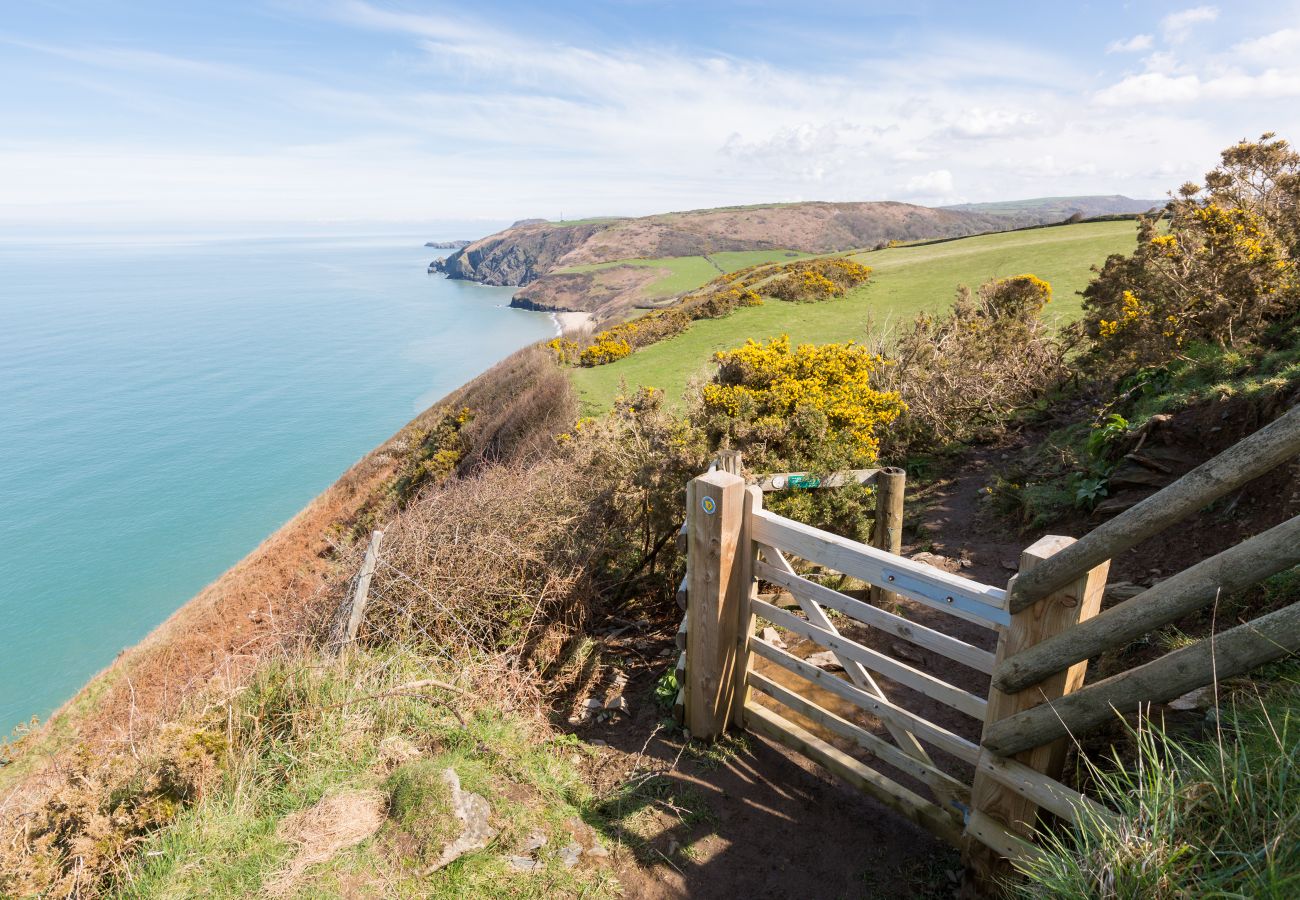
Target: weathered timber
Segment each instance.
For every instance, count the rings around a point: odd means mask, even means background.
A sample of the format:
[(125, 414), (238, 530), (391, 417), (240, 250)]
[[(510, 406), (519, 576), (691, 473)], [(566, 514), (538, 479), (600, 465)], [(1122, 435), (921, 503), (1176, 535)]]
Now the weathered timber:
[(884, 654), (843, 637), (768, 603), (755, 599), (751, 603), (751, 608), (773, 624), (813, 641), (840, 656), (859, 663), (869, 670), (882, 675), (979, 720), (984, 719), (988, 704), (985, 700)]
[[(999, 662), (1091, 617), (1099, 611), (1109, 565), (1108, 560), (1076, 578), (1074, 582), (1012, 615), (1010, 627), (999, 636), (997, 655)], [(1032, 839), (1037, 825), (1038, 804), (1024, 793), (1013, 789), (984, 770), (977, 770), (972, 793), (972, 809), (1022, 838)], [(1088, 666), (1084, 661), (1043, 681), (1031, 690), (1011, 694), (994, 689), (990, 690), (984, 734), (998, 721), (1080, 689)], [(1006, 874), (1004, 860), (988, 850), (988, 842), (972, 831), (964, 849), (965, 863), (977, 882), (989, 887)], [(1059, 779), (1064, 764), (1066, 747), (1063, 741), (1050, 741), (1024, 750), (1017, 762), (1052, 779)], [(1072, 537), (1046, 536), (1022, 552), (1019, 564), (1021, 573), (1029, 573), (1075, 543)]]
[(744, 729), (744, 708), (749, 688), (747, 677), (751, 662), (751, 655), (748, 650), (748, 639), (754, 633), (755, 621), (752, 603), (757, 601), (758, 582), (754, 575), (757, 562), (757, 546), (753, 540), (752, 532), (753, 512), (762, 507), (762, 493), (755, 486), (746, 486), (743, 499), (743, 515), (737, 550), (738, 588), (742, 596), (737, 612), (738, 620), (736, 632), (735, 645), (732, 649), (735, 658), (734, 671), (734, 698), (731, 705), (732, 724), (738, 729)]
[(1177, 481), (1095, 529), (1067, 550), (1036, 569), (1013, 580), (1009, 588), (1010, 610), (1015, 612), (1066, 584), (1103, 561), (1113, 558), (1212, 502), (1271, 470), (1300, 452), (1300, 407), (1296, 407), (1266, 426), (1185, 475)]
[(1089, 817), (1102, 820), (1115, 820), (1115, 814), (1094, 801), (1033, 769), (1011, 759), (995, 756), (985, 750), (980, 756), (976, 767), (977, 771), (984, 774), (1043, 808), (1073, 823), (1078, 823)]
[[(901, 554), (906, 474), (902, 468), (888, 467), (880, 470), (875, 480), (876, 493), (875, 516), (872, 533), (872, 546), (896, 556)], [(872, 585), (870, 592), (871, 603), (877, 606), (890, 605), (895, 599), (894, 594), (880, 585)]]
[(766, 511), (755, 512), (754, 536), (755, 540), (874, 585), (880, 585), (913, 600), (989, 627), (1009, 624), (1011, 618), (1005, 611), (1006, 591), (949, 573), (937, 568), (887, 553), (853, 540), (825, 532)]
[(941, 632), (843, 594), (791, 572), (760, 562), (757, 570), (759, 577), (784, 588), (797, 598), (805, 595), (812, 601), (854, 618), (863, 623), (930, 650), (986, 674), (993, 672), (994, 654)]
[(828, 730), (857, 743), (861, 748), (886, 763), (924, 782), (941, 784), (957, 802), (969, 804), (970, 787), (937, 768), (930, 762), (916, 758), (865, 729), (829, 711), (757, 672), (749, 672), (749, 681), (754, 688)]
[(865, 484), (873, 483), (880, 469), (858, 469), (833, 472), (824, 476), (808, 472), (785, 472), (757, 476), (757, 485), (763, 492), (769, 492), (793, 489), (817, 489), (842, 487), (852, 483)]
[(688, 728), (694, 738), (713, 739), (722, 734), (731, 718), (734, 698), (737, 632), (748, 591), (742, 589), (738, 552), (744, 508), (744, 481), (739, 475), (714, 470), (690, 481), (688, 493), (689, 540), (688, 587), (690, 602), (688, 606), (686, 714)]
[(1215, 601), (1218, 596), (1239, 591), (1274, 574), (1300, 564), (1300, 515), (1191, 567), (1080, 624), (1001, 662), (993, 678), (994, 687), (1007, 692), (1019, 691), (1076, 662), (1092, 658), (1103, 651), (1124, 644), (1187, 615)]
[(953, 843), (959, 840), (961, 832), (951, 817), (940, 807), (882, 775), (859, 761), (773, 712), (751, 703), (744, 709), (747, 727), (807, 756), (847, 782), (869, 794), (916, 824)]
[[(849, 677), (858, 687), (883, 701), (889, 701), (886, 693), (862, 662), (832, 648), (832, 652)], [(883, 719), (886, 728), (904, 753), (928, 765), (932, 762), (928, 753), (913, 733), (889, 719)], [(800, 607), (808, 617), (810, 623), (839, 638), (839, 631), (822, 608), (812, 597), (810, 592), (802, 592), (795, 596)], [(760, 563), (765, 570), (773, 574), (797, 578), (791, 565), (778, 551), (767, 545), (759, 545), (764, 557), (772, 561), (768, 564)], [(955, 797), (950, 788), (940, 781), (933, 778), (924, 778), (934, 795), (947, 806), (952, 806)]]
[(1069, 733), (1080, 734), (1118, 715), (1136, 711), (1140, 704), (1167, 701), (1217, 680), (1230, 678), (1300, 650), (1300, 604), (1293, 604), (1114, 676), (1101, 680), (1065, 697), (997, 722), (986, 729), (982, 745), (999, 756), (1006, 756), (1059, 739)]
[(893, 723), (950, 754), (972, 764), (978, 760), (979, 748), (976, 744), (890, 702), (873, 695), (828, 672), (810, 664), (755, 637), (751, 637), (749, 646), (753, 652), (819, 686), (888, 723)]
[(355, 642), (368, 603), (370, 587), (378, 561), (379, 548), (384, 534), (383, 530), (374, 530), (372, 534), (358, 576), (358, 580), (350, 602), (346, 608), (346, 617), (340, 616), (331, 630), (331, 639), (327, 642), (330, 649), (336, 653)]

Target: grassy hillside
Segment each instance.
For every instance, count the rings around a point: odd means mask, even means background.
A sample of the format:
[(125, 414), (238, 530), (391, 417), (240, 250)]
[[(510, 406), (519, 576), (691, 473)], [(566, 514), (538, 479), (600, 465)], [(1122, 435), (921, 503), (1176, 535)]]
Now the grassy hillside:
[(951, 302), (958, 284), (976, 285), (990, 278), (1030, 272), (1051, 282), (1055, 297), (1048, 314), (1065, 321), (1078, 317), (1081, 308), (1078, 293), (1089, 280), (1091, 267), (1104, 261), (1108, 254), (1131, 251), (1136, 233), (1133, 221), (1083, 224), (979, 236), (944, 242), (857, 253), (852, 258), (874, 268), (872, 280), (843, 299), (810, 305), (769, 301), (764, 306), (742, 309), (725, 318), (697, 321), (683, 334), (644, 349), (614, 364), (572, 371), (574, 380), (588, 411), (607, 408), (625, 381), (631, 389), (643, 384), (664, 389), (673, 400), (679, 399), (691, 375), (706, 369), (712, 352), (742, 343), (746, 338), (760, 339), (788, 333), (793, 340), (822, 342), (864, 338), (870, 331), (897, 327), (921, 311), (941, 309)]
[(726, 251), (703, 256), (668, 257), (653, 259), (631, 259), (566, 267), (558, 270), (553, 274), (593, 273), (619, 266), (632, 266), (666, 270), (665, 276), (641, 288), (646, 297), (668, 297), (698, 288), (722, 273), (728, 273), (753, 265), (770, 262), (779, 262), (810, 255), (799, 251), (782, 249), (747, 251)]

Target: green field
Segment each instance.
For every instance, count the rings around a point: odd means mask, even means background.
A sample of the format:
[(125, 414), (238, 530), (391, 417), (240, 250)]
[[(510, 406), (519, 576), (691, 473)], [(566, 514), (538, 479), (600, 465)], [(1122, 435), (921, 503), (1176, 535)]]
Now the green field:
[(769, 250), (723, 252), (702, 256), (628, 259), (556, 269), (556, 273), (590, 273), (624, 265), (667, 269), (670, 273), (647, 286), (643, 292), (650, 297), (668, 297), (698, 288), (719, 275), (760, 263), (781, 262), (811, 255), (793, 250), (777, 249)]
[(679, 400), (691, 376), (708, 372), (712, 353), (741, 344), (747, 338), (764, 339), (787, 333), (796, 342), (828, 342), (858, 339), (906, 324), (919, 312), (941, 310), (951, 303), (958, 284), (977, 285), (990, 278), (1032, 273), (1051, 282), (1055, 296), (1046, 313), (1053, 321), (1070, 321), (1081, 313), (1081, 299), (1077, 293), (1090, 281), (1092, 266), (1102, 263), (1108, 254), (1131, 252), (1137, 231), (1133, 221), (1082, 224), (987, 235), (925, 245), (858, 253), (851, 258), (873, 267), (872, 281), (841, 299), (814, 304), (793, 304), (769, 299), (764, 306), (740, 309), (725, 318), (695, 321), (685, 333), (646, 348), (614, 364), (571, 372), (586, 409), (593, 411), (607, 409), (625, 381), (631, 389), (644, 384), (665, 390), (673, 403)]

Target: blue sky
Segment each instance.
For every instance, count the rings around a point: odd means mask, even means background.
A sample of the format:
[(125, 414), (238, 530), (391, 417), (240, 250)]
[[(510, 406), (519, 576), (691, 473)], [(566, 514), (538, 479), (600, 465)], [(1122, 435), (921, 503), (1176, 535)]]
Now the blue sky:
[(1207, 170), (1223, 145), (1268, 129), (1300, 141), (1300, 3), (1142, 3), (741, 2), (459, 3), (377, 0), (231, 0), (222, 3), (109, 0), (28, 0), (5, 5), (0, 28), (0, 229), (155, 228), (257, 230), (429, 228), (467, 231), (513, 218), (632, 214), (725, 204), (808, 199), (893, 199), (932, 204), (1085, 193), (1156, 197)]

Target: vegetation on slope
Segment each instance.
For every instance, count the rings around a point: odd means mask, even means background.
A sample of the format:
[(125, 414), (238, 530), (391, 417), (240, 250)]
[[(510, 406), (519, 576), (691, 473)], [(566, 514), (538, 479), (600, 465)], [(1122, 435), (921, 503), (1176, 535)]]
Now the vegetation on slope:
[(990, 279), (1031, 272), (1053, 285), (1053, 302), (1046, 312), (1049, 321), (1065, 323), (1081, 315), (1080, 291), (1089, 283), (1090, 269), (1111, 254), (1130, 250), (1136, 234), (1134, 223), (1125, 221), (1081, 224), (960, 239), (954, 241), (865, 252), (849, 258), (872, 268), (872, 281), (832, 303), (804, 306), (773, 304), (739, 310), (726, 319), (696, 321), (685, 332), (632, 355), (612, 365), (571, 373), (587, 412), (607, 410), (623, 390), (650, 385), (664, 391), (669, 404), (679, 408), (689, 380), (708, 371), (711, 354), (741, 343), (746, 337), (764, 341), (786, 333), (794, 343), (876, 339), (894, 332), (920, 312), (939, 312), (951, 303), (958, 285), (978, 285)]

